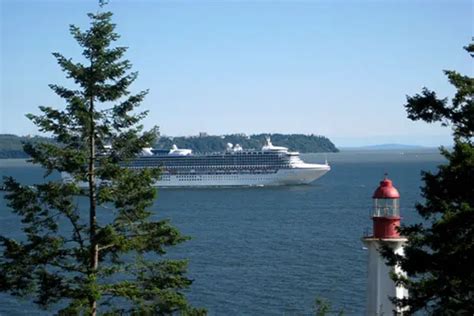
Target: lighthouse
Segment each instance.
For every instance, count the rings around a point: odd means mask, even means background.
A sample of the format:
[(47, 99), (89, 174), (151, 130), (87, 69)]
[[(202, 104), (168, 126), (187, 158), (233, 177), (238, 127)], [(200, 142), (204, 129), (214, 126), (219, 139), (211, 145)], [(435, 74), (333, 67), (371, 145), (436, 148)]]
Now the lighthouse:
[(399, 267), (387, 266), (384, 259), (379, 251), (382, 244), (388, 245), (398, 254), (403, 255), (403, 246), (407, 239), (399, 235), (397, 228), (400, 226), (400, 195), (397, 189), (393, 185), (392, 181), (385, 175), (384, 179), (380, 183), (372, 197), (374, 202), (372, 214), (373, 228), (373, 233), (368, 236), (364, 236), (362, 240), (368, 251), (368, 274), (366, 315), (393, 315), (394, 311), (400, 315), (402, 311), (396, 309), (394, 304), (390, 301), (390, 297), (402, 298), (408, 295), (407, 290), (401, 286), (397, 286), (390, 277), (391, 273), (404, 274)]

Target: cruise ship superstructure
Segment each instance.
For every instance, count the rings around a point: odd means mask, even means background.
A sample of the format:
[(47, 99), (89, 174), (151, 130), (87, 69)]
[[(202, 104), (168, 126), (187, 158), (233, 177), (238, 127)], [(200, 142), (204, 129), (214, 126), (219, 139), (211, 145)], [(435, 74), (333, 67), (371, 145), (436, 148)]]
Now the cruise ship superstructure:
[[(248, 186), (270, 186), (304, 184), (308, 184), (322, 176), (330, 170), (329, 164), (309, 164), (301, 160), (298, 152), (289, 152), (287, 147), (274, 146), (268, 138), (266, 143), (261, 150), (243, 150), (240, 145), (227, 144), (226, 152), (203, 154), (195, 154), (189, 149), (181, 149), (174, 145), (171, 150), (157, 150), (150, 148), (143, 149), (141, 155), (127, 165), (127, 167), (137, 169), (142, 168), (159, 167), (162, 171), (160, 180), (156, 182), (156, 186), (165, 187)], [(62, 177), (68, 182), (67, 174)]]

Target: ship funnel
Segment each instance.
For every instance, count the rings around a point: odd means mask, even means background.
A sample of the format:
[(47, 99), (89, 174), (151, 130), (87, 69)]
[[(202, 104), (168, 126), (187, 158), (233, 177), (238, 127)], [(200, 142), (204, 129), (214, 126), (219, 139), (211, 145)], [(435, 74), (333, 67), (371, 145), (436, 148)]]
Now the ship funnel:
[(153, 156), (152, 148), (150, 147), (144, 147), (146, 148), (142, 148), (142, 150), (141, 155), (144, 156)]
[(270, 136), (267, 136), (265, 137), (266, 141), (266, 146), (270, 146), (269, 147), (273, 146), (271, 140)]
[(280, 146), (275, 146), (273, 145), (269, 136), (267, 136), (266, 139), (266, 146), (265, 144), (262, 148), (263, 151), (283, 152), (287, 152), (288, 150), (288, 148)]

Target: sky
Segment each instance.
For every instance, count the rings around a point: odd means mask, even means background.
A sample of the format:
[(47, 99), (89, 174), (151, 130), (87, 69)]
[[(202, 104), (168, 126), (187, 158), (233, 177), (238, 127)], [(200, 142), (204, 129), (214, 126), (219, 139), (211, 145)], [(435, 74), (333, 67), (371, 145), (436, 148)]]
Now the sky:
[[(149, 93), (141, 108), (150, 112), (144, 123), (146, 129), (158, 124), (162, 134), (176, 136), (197, 134), (201, 132), (217, 135), (233, 133), (302, 133), (328, 136), (337, 146), (358, 146), (389, 143), (398, 143), (431, 146), (451, 144), (451, 129), (439, 125), (408, 121), (403, 105), (407, 95), (414, 95), (426, 86), (442, 97), (452, 97), (455, 91), (448, 82), (442, 70), (449, 69), (473, 76), (472, 58), (461, 48), (469, 43), (473, 35), (473, 2), (457, 0), (445, 1), (341, 1), (256, 0), (252, 1), (171, 1), (127, 1), (111, 0), (106, 8), (114, 13), (113, 20), (121, 37), (116, 45), (129, 47), (126, 56), (140, 76), (131, 88), (132, 92), (149, 89)], [(25, 113), (39, 113), (38, 106), (45, 105), (61, 108), (66, 104), (47, 87), (52, 83), (73, 87), (73, 82), (65, 78), (51, 53), (58, 52), (77, 61), (81, 60), (81, 50), (69, 33), (69, 25), (74, 24), (84, 29), (88, 27), (87, 12), (97, 12), (97, 1), (80, 0), (56, 0), (42, 1), (0, 0), (0, 133), (39, 134), (36, 126), (25, 117)]]

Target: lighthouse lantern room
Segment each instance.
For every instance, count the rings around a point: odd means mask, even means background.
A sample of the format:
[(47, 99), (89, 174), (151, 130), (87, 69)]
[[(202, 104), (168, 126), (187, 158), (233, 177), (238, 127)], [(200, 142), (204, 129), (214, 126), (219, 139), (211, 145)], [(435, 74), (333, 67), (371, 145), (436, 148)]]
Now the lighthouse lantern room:
[(397, 189), (393, 185), (391, 180), (385, 175), (384, 179), (380, 183), (379, 187), (375, 191), (373, 195), (374, 204), (374, 208), (372, 216), (373, 220), (373, 233), (375, 238), (399, 238), (398, 228), (400, 225), (400, 212), (399, 203), (400, 195)]

